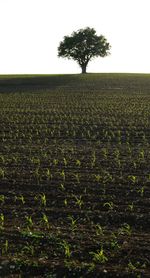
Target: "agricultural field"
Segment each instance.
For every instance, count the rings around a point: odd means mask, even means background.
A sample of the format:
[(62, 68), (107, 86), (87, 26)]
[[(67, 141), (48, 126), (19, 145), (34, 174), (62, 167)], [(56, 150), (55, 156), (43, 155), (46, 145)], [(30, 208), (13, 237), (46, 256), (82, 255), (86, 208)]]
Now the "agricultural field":
[(11, 277), (15, 278), (30, 277), (44, 278), (53, 277), (134, 277), (138, 278), (150, 277), (150, 75), (126, 74), (88, 74), (84, 75), (4, 76), (0, 76), (0, 277)]

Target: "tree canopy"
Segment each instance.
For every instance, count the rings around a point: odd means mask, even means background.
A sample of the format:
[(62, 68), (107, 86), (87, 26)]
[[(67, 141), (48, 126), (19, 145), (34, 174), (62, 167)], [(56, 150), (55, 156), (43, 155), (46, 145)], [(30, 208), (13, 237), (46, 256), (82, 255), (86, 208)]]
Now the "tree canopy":
[(90, 61), (94, 58), (100, 56), (100, 57), (104, 57), (108, 55), (109, 54), (110, 46), (106, 39), (103, 35), (98, 36), (96, 33), (95, 29), (87, 27), (88, 28), (77, 30), (79, 31), (73, 32), (71, 36), (65, 36), (63, 41), (60, 44), (58, 48), (58, 56), (66, 58), (75, 60), (78, 63), (82, 70), (82, 73), (86, 73), (86, 69), (89, 62)]

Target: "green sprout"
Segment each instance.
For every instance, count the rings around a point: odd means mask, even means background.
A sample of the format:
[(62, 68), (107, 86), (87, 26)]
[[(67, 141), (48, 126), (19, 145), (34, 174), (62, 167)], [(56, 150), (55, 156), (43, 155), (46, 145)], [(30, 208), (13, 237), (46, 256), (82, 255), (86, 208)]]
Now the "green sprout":
[(80, 167), (81, 165), (81, 161), (77, 159), (76, 162), (76, 166)]
[(2, 255), (3, 255), (7, 253), (8, 253), (8, 247), (9, 243), (8, 245), (8, 240), (5, 240), (4, 246), (2, 248)]
[(103, 207), (108, 207), (109, 210), (113, 210), (114, 206), (113, 202), (107, 202), (103, 204)]
[(49, 230), (50, 226), (48, 218), (46, 214), (44, 212), (43, 214), (42, 221), (46, 226)]
[(29, 229), (33, 227), (33, 221), (31, 216), (25, 216), (26, 221), (27, 225), (28, 230)]
[(79, 219), (74, 219), (73, 216), (68, 216), (68, 218), (71, 222), (71, 230), (74, 232), (77, 227), (77, 220)]
[(104, 253), (103, 247), (100, 248), (102, 249), (95, 251), (97, 252), (89, 252), (90, 256), (91, 254), (93, 258), (93, 262), (94, 261), (98, 263), (101, 263), (102, 264), (108, 261), (108, 259)]
[(5, 196), (4, 195), (0, 195), (0, 201), (2, 205), (5, 201)]
[(70, 250), (70, 245), (66, 242), (68, 241), (63, 240), (60, 244), (63, 248), (64, 249), (64, 253), (66, 258), (70, 258), (71, 257), (71, 253), (72, 253)]
[(15, 196), (15, 201), (17, 201), (17, 200), (21, 202), (23, 204), (25, 204), (25, 200), (23, 195), (19, 195), (21, 196)]
[(5, 218), (3, 213), (1, 213), (0, 216), (0, 229), (3, 229), (4, 225)]
[(46, 199), (46, 195), (43, 193), (39, 195), (41, 204), (42, 205), (45, 207), (46, 207), (47, 200)]
[(4, 169), (0, 168), (0, 177), (2, 180), (5, 176), (5, 172)]
[(129, 224), (125, 223), (124, 223), (120, 229), (119, 227), (118, 234), (121, 235), (126, 235), (130, 236), (132, 232), (132, 230)]
[(79, 206), (80, 210), (83, 204), (82, 196), (80, 195), (79, 197), (75, 195), (74, 196), (74, 197), (76, 201), (76, 204)]

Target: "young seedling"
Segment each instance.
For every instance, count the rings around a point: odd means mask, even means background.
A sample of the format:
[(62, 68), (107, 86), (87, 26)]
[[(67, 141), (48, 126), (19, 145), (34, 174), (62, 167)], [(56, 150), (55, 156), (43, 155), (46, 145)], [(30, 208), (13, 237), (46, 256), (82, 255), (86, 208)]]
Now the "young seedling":
[(129, 175), (128, 178), (129, 181), (133, 184), (135, 184), (137, 180), (137, 177), (133, 175)]
[(63, 169), (62, 172), (60, 174), (64, 182), (65, 182), (66, 177), (65, 172)]
[(52, 179), (52, 175), (50, 169), (48, 167), (46, 170), (46, 176), (48, 180)]
[(102, 237), (104, 235), (103, 230), (101, 226), (102, 225), (96, 224), (95, 227), (95, 231), (97, 236), (101, 235)]
[(67, 199), (64, 200), (64, 204), (67, 208), (68, 203)]
[(2, 212), (0, 215), (0, 229), (3, 229), (4, 227), (4, 220), (5, 222), (4, 214)]
[(75, 195), (74, 196), (74, 197), (76, 201), (76, 204), (79, 206), (80, 210), (83, 204), (82, 196), (80, 195), (79, 197)]
[(34, 169), (34, 175), (38, 182), (39, 184), (40, 175), (39, 171), (39, 167), (36, 167), (35, 171)]
[(32, 157), (31, 160), (32, 163), (36, 165), (40, 166), (40, 162), (41, 163), (39, 158)]
[(80, 183), (80, 177), (78, 173), (75, 173), (74, 176), (76, 179), (77, 183)]
[(119, 228), (118, 233), (120, 235), (126, 235), (130, 236), (132, 232), (132, 230), (129, 224), (126, 223), (125, 222), (121, 228)]
[(53, 162), (54, 166), (57, 166), (58, 164), (58, 159), (54, 159)]
[(5, 161), (5, 157), (2, 155), (0, 155), (0, 162), (4, 163)]
[(22, 252), (30, 255), (33, 256), (35, 251), (34, 250), (34, 246), (33, 246), (29, 243), (27, 243), (27, 245), (23, 247)]
[(98, 174), (96, 175), (94, 175), (96, 180), (97, 183), (98, 181), (98, 183), (102, 180), (102, 176)]
[(61, 191), (65, 191), (65, 187), (63, 183), (61, 183), (59, 187), (60, 187)]
[(41, 205), (45, 207), (46, 207), (47, 199), (46, 201), (46, 196), (43, 192), (42, 194), (39, 194), (40, 200)]
[(92, 155), (91, 162), (91, 167), (93, 168), (95, 166), (96, 158), (95, 150)]
[(6, 240), (2, 249), (2, 255), (9, 253), (8, 252), (8, 240)]
[(101, 263), (102, 264), (108, 261), (108, 259), (104, 253), (103, 247), (100, 248), (102, 249), (95, 251), (97, 252), (89, 252), (90, 256), (91, 254), (93, 258), (93, 262), (94, 261), (98, 263)]
[(44, 223), (49, 230), (50, 227), (49, 221), (47, 215), (43, 213), (42, 222), (43, 223)]
[(77, 226), (77, 220), (79, 219), (74, 219), (73, 216), (68, 216), (68, 218), (71, 222), (71, 231), (74, 232), (76, 230)]
[(4, 195), (0, 195), (0, 200), (1, 204), (4, 204), (5, 200), (5, 196)]
[(72, 253), (70, 250), (70, 245), (64, 240), (60, 243), (61, 247), (63, 247), (65, 256), (66, 258), (70, 258), (71, 257), (71, 253)]
[(67, 162), (66, 158), (63, 158), (64, 166), (66, 167), (67, 166)]
[(0, 177), (2, 180), (5, 176), (5, 172), (4, 169), (0, 168)]
[(134, 210), (134, 206), (133, 201), (132, 203), (128, 205), (128, 209), (132, 212)]
[(138, 190), (137, 191), (140, 195), (142, 198), (144, 196), (144, 192), (145, 188), (144, 186)]
[(31, 216), (25, 216), (27, 227), (28, 230), (31, 230), (29, 229), (33, 227), (33, 221)]
[(119, 246), (117, 238), (115, 234), (113, 233), (112, 232), (111, 237), (112, 237), (110, 243), (111, 249), (116, 250), (120, 249), (120, 246)]
[(137, 270), (136, 266), (134, 265), (133, 264), (131, 261), (129, 261), (128, 266), (129, 271), (132, 271), (133, 272)]
[(140, 160), (143, 160), (144, 158), (144, 150), (142, 150), (140, 151), (138, 156)]
[(108, 150), (106, 148), (102, 148), (101, 151), (102, 155), (104, 159), (107, 159), (108, 154)]
[(81, 161), (77, 159), (76, 162), (76, 166), (80, 167), (81, 165)]
[(114, 206), (113, 202), (107, 202), (103, 204), (103, 207), (107, 207), (109, 210), (113, 210)]
[(19, 201), (24, 205), (25, 204), (25, 200), (23, 195), (19, 195), (21, 196), (15, 196), (15, 202), (18, 200)]

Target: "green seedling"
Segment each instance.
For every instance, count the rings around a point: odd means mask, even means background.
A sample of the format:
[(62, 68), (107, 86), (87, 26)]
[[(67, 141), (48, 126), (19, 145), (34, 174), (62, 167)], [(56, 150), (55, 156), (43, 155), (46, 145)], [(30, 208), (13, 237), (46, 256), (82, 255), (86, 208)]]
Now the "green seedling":
[(38, 179), (40, 175), (39, 171), (39, 167), (37, 167), (34, 172), (34, 176)]
[(5, 159), (3, 155), (0, 155), (0, 162), (4, 163), (5, 161)]
[(21, 196), (15, 196), (15, 202), (18, 200), (19, 201), (24, 205), (25, 204), (25, 200), (23, 195), (19, 195)]
[(5, 200), (5, 196), (4, 195), (0, 195), (0, 200), (1, 204), (4, 204)]
[(125, 222), (121, 228), (119, 228), (118, 233), (120, 235), (126, 235), (130, 236), (132, 232), (132, 230), (129, 224), (126, 223)]
[(66, 177), (65, 172), (63, 169), (62, 172), (60, 174), (64, 182), (65, 182)]
[(4, 169), (0, 168), (0, 177), (2, 180), (5, 176), (5, 172)]
[(63, 158), (64, 166), (66, 167), (67, 166), (67, 162), (66, 158)]
[(36, 165), (40, 165), (40, 163), (41, 163), (39, 158), (32, 157), (31, 160), (32, 163)]
[(49, 230), (50, 226), (49, 221), (47, 215), (43, 213), (42, 222), (43, 223), (44, 223), (45, 225)]
[(4, 214), (2, 212), (0, 215), (0, 229), (3, 229), (4, 227), (4, 220), (5, 222)]
[(97, 252), (89, 252), (90, 256), (91, 254), (93, 258), (93, 262), (94, 261), (98, 263), (102, 264), (108, 261), (108, 259), (104, 253), (103, 247), (100, 248), (102, 249), (95, 251)]
[(98, 182), (98, 183), (102, 180), (102, 176), (98, 174), (96, 175), (95, 176), (96, 182)]
[(111, 234), (112, 238), (110, 242), (111, 249), (116, 250), (120, 249), (120, 246), (119, 246), (117, 238), (115, 234), (113, 233)]
[(40, 200), (40, 202), (42, 206), (46, 207), (47, 202), (46, 197), (47, 196), (43, 193), (41, 194), (39, 194)]
[(8, 247), (9, 243), (8, 245), (8, 240), (6, 240), (2, 248), (2, 255), (9, 253), (8, 252)]
[(68, 203), (67, 199), (64, 200), (64, 204), (67, 208)]
[(134, 206), (133, 202), (131, 202), (133, 203), (128, 205), (128, 209), (132, 212), (134, 210)]
[(61, 190), (61, 191), (65, 191), (65, 187), (63, 183), (62, 182), (59, 186)]
[(142, 150), (140, 151), (138, 156), (140, 157), (138, 158), (143, 160), (144, 158), (144, 150)]
[(27, 227), (29, 229), (33, 227), (33, 221), (31, 216), (25, 216)]
[(128, 268), (130, 271), (134, 271), (133, 272), (137, 270), (136, 266), (134, 265), (133, 264), (130, 260), (128, 264)]
[(73, 216), (68, 216), (68, 218), (71, 222), (71, 229), (73, 233), (76, 229), (77, 227), (77, 220), (79, 219), (74, 219)]
[(102, 148), (101, 151), (101, 153), (104, 159), (107, 159), (108, 154), (108, 150), (106, 148)]
[(76, 179), (77, 183), (80, 183), (80, 177), (78, 173), (74, 174), (74, 176)]
[(93, 152), (91, 160), (91, 167), (93, 168), (95, 166), (96, 158), (95, 152)]
[(58, 164), (58, 159), (54, 159), (53, 162), (54, 166), (57, 166)]
[(144, 196), (144, 192), (145, 188), (144, 186), (138, 190), (137, 191), (140, 195), (142, 198)]
[(64, 240), (60, 243), (61, 247), (63, 247), (65, 256), (66, 258), (70, 258), (72, 253), (70, 250), (70, 245)]
[(103, 204), (103, 207), (107, 207), (109, 210), (113, 210), (114, 206), (113, 202), (107, 202)]
[(80, 210), (83, 204), (82, 196), (80, 195), (79, 197), (75, 195), (74, 196), (74, 197), (76, 201), (76, 204), (79, 206)]
[(50, 169), (47, 168), (46, 171), (46, 176), (48, 180), (52, 179), (52, 175)]
[(101, 226), (102, 225), (96, 224), (95, 227), (95, 231), (97, 236), (101, 235), (102, 237), (104, 235), (103, 230)]
[(137, 177), (133, 175), (129, 175), (128, 178), (129, 181), (133, 184), (135, 184), (137, 180)]
[(34, 250), (34, 246), (32, 246), (29, 242), (27, 245), (23, 247), (22, 252), (26, 254), (30, 254), (29, 255), (33, 256), (35, 251)]
[(81, 161), (77, 159), (76, 162), (76, 166), (80, 167), (81, 165)]

